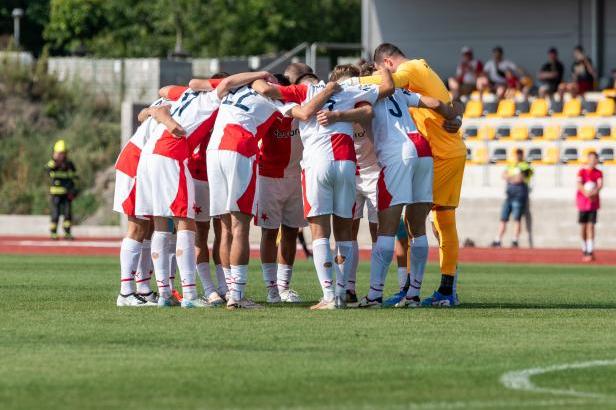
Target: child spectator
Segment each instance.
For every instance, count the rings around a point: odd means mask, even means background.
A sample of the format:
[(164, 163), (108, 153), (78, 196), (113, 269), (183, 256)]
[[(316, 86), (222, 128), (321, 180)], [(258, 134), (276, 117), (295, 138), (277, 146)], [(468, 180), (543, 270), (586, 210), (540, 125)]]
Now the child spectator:
[(577, 178), (577, 189), (576, 202), (579, 213), (578, 217), (578, 221), (580, 228), (582, 243), (583, 261), (589, 262), (594, 260), (594, 248), (595, 226), (597, 219), (597, 212), (600, 207), (600, 203), (599, 194), (603, 185), (603, 174), (597, 167), (599, 160), (598, 156), (596, 152), (590, 152), (588, 155), (586, 165), (578, 171)]

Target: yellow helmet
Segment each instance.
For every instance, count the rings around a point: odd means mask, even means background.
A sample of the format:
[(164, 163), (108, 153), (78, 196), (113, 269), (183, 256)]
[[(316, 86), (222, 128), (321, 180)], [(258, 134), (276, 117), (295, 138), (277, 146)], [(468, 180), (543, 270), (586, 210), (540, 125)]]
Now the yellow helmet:
[(63, 140), (59, 140), (54, 144), (53, 151), (59, 153), (63, 153), (67, 151), (67, 145), (65, 141)]

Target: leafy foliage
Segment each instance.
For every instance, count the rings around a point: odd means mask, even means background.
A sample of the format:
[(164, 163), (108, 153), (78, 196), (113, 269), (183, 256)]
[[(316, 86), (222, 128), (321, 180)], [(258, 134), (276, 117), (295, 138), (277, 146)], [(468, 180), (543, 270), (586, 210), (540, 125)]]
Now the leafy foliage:
[[(48, 206), (48, 178), (43, 169), (50, 157), (53, 142), (61, 138), (66, 140), (69, 146), (71, 159), (75, 162), (80, 180), (79, 184), (84, 190), (92, 186), (97, 172), (109, 166), (118, 151), (119, 115), (106, 100), (93, 97), (76, 85), (65, 85), (46, 73), (46, 57), (44, 52), (37, 65), (32, 70), (7, 61), (0, 61), (0, 196), (4, 199), (0, 204), (0, 213), (33, 214), (46, 213)], [(77, 221), (95, 211), (98, 201), (91, 193), (85, 192), (75, 201), (75, 214)]]

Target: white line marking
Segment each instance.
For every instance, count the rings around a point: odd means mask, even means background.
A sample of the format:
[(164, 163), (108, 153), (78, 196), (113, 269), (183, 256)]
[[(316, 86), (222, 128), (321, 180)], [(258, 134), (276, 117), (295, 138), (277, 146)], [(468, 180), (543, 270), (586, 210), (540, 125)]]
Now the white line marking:
[(593, 367), (608, 366), (612, 366), (616, 365), (616, 360), (597, 360), (591, 361), (557, 365), (541, 368), (534, 368), (508, 372), (502, 375), (500, 379), (501, 383), (507, 388), (515, 390), (529, 391), (539, 393), (547, 393), (557, 395), (564, 395), (576, 397), (586, 398), (603, 399), (607, 397), (606, 395), (597, 393), (582, 392), (571, 389), (558, 389), (538, 387), (531, 380), (532, 376), (572, 369), (581, 369)]

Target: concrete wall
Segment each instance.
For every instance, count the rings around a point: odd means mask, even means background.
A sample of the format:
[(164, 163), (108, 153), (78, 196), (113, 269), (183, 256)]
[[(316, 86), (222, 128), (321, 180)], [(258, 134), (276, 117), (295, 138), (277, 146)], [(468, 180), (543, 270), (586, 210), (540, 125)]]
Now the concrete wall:
[[(461, 46), (471, 46), (482, 61), (489, 59), (493, 46), (498, 45), (504, 46), (506, 57), (535, 74), (546, 59), (546, 50), (551, 46), (557, 47), (568, 72), (572, 60), (571, 51), (575, 45), (582, 44), (591, 54), (591, 0), (519, 0), (510, 2), (486, 0), (362, 0), (362, 42), (365, 48), (371, 51), (381, 42), (391, 42), (401, 47), (409, 56), (426, 58), (434, 69), (444, 78), (454, 74)], [(616, 20), (616, 2), (608, 0), (605, 4), (604, 16), (605, 22), (605, 75), (609, 74), (610, 69), (616, 67), (616, 27), (609, 23)]]

